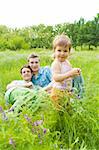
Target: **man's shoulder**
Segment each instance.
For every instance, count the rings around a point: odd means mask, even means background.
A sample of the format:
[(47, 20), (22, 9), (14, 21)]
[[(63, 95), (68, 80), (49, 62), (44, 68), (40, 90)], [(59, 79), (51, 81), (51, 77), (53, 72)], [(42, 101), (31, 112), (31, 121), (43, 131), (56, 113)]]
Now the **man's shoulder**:
[(51, 66), (45, 66), (40, 68), (41, 72), (45, 72), (46, 71), (47, 72), (51, 70), (50, 67)]

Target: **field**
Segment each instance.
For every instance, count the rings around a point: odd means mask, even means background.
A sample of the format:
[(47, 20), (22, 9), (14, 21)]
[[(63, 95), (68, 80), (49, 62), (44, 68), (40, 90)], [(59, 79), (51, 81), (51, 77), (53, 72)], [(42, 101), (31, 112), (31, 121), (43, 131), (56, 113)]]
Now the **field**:
[[(27, 56), (32, 53), (35, 52), (39, 54), (41, 59), (41, 66), (49, 65), (50, 66), (53, 60), (52, 55), (52, 50), (43, 49), (45, 50), (39, 49), (35, 49), (31, 50), (10, 51), (8, 50), (4, 52), (0, 52), (0, 138), (0, 150), (11, 150), (15, 149), (20, 150), (25, 150), (29, 149), (30, 150), (38, 149), (45, 150), (43, 149), (54, 150), (63, 150), (61, 149), (68, 150), (99, 150), (99, 136), (98, 138), (99, 132), (99, 93), (99, 50), (95, 51), (85, 51), (73, 52), (70, 57), (70, 61), (74, 67), (79, 67), (81, 68), (85, 83), (85, 91), (84, 98), (80, 100), (75, 100), (71, 105), (70, 111), (59, 112), (55, 111), (52, 105), (48, 103), (48, 107), (49, 105), (48, 111), (42, 108), (39, 113), (39, 111), (34, 113), (26, 108), (25, 107), (20, 116), (14, 116), (13, 114), (4, 120), (2, 117), (2, 109), (7, 109), (11, 106), (5, 105), (4, 94), (6, 89), (6, 85), (13, 80), (20, 79), (20, 74), (19, 72), (22, 65), (27, 63)], [(28, 122), (26, 117), (23, 116), (26, 115), (31, 118), (32, 122), (37, 120), (41, 120), (41, 114), (43, 114), (45, 119), (43, 124), (35, 126), (35, 133), (31, 132), (32, 128), (31, 122)], [(46, 133), (45, 134), (44, 129), (46, 129)], [(45, 96), (41, 96), (42, 99)]]

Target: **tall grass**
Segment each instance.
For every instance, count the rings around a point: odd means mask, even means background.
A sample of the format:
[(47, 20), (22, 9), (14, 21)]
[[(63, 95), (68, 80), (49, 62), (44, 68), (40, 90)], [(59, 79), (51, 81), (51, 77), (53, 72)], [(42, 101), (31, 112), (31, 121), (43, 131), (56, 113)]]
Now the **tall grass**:
[[(31, 150), (34, 149), (49, 149), (47, 150), (53, 149), (80, 150), (99, 150), (99, 143), (98, 145), (99, 139), (98, 137), (99, 133), (99, 77), (99, 51), (78, 51), (80, 52), (75, 52), (70, 56), (70, 60), (74, 68), (75, 67), (79, 67), (81, 68), (85, 83), (85, 93), (84, 98), (80, 100), (76, 100), (71, 103), (71, 107), (69, 111), (57, 112), (49, 105), (49, 109), (44, 107), (41, 111), (35, 113), (33, 118), (31, 111), (25, 108), (24, 109), (22, 114), (18, 117), (12, 117), (8, 120), (4, 121), (1, 113), (0, 120), (0, 134), (3, 138), (0, 139), (0, 150), (7, 149), (20, 149), (24, 150), (27, 148)], [(39, 53), (41, 60), (41, 65), (43, 66), (51, 64), (52, 60), (52, 51), (39, 49), (27, 51), (17, 51), (12, 52), (10, 51), (0, 52), (0, 104), (3, 108), (7, 109), (8, 106), (5, 105), (4, 95), (7, 84), (13, 80), (20, 79), (20, 75), (19, 71), (21, 66), (27, 63), (26, 59), (28, 55), (34, 52)], [(37, 127), (37, 130), (40, 130), (41, 141), (40, 142), (36, 134), (31, 133), (31, 124), (26, 122), (24, 118), (24, 114), (28, 114), (28, 116), (32, 118), (32, 121), (40, 120), (41, 114), (46, 118), (43, 126)], [(43, 136), (42, 132), (43, 127), (50, 130)], [(13, 144), (10, 143), (11, 138), (13, 138)]]

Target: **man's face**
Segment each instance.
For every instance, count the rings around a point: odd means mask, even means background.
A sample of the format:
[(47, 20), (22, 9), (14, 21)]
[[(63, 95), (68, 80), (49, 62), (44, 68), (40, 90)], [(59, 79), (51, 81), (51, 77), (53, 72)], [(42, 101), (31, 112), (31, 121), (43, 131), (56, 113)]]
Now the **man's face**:
[(29, 61), (29, 65), (31, 68), (33, 72), (33, 74), (37, 74), (39, 70), (40, 66), (40, 62), (38, 57), (36, 58), (30, 58)]

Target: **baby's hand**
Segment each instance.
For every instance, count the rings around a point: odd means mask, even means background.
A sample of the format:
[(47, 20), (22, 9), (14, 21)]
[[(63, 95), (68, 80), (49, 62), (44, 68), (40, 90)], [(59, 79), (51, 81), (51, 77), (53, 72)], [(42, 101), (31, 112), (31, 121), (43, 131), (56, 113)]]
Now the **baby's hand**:
[(71, 71), (71, 76), (79, 76), (81, 73), (81, 69), (79, 68), (73, 68)]

